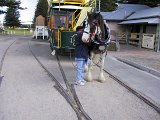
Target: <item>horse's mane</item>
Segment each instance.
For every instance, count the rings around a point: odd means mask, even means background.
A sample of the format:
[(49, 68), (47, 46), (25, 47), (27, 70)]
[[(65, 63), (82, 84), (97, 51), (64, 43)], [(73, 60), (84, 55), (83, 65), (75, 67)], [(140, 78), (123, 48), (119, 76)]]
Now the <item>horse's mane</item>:
[(100, 28), (102, 32), (102, 40), (105, 40), (105, 31), (106, 33), (105, 28), (104, 21), (102, 15), (99, 13), (100, 26)]
[(105, 34), (106, 36), (105, 32), (106, 32), (105, 24), (103, 18), (103, 17), (100, 13), (100, 12), (96, 13), (88, 13), (88, 19), (90, 19), (90, 21), (97, 20), (98, 20), (99, 25), (102, 32), (102, 40), (105, 40), (106, 39)]

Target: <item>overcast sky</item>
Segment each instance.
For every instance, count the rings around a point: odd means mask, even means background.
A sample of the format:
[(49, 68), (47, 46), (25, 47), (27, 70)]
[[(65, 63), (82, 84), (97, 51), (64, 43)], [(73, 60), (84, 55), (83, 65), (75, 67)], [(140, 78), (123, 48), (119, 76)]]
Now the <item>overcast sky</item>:
[[(25, 21), (25, 23), (28, 22), (26, 23), (30, 22), (30, 24), (33, 19), (34, 14), (37, 3), (38, 0), (20, 0), (21, 2), (21, 7), (25, 8), (26, 7), (28, 8), (25, 10), (20, 10), (20, 18), (19, 18), (23, 24)], [(4, 18), (5, 15), (2, 15), (1, 13), (0, 17), (0, 21), (2, 22)], [(5, 7), (1, 8), (3, 10), (6, 8), (3, 8)]]

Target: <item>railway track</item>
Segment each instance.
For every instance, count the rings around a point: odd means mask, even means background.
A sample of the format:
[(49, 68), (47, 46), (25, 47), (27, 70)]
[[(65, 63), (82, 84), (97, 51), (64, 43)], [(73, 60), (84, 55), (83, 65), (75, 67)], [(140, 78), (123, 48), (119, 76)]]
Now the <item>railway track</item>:
[[(29, 48), (32, 54), (37, 61), (40, 65), (48, 74), (51, 79), (55, 82), (55, 86), (54, 86), (57, 90), (66, 100), (68, 102), (75, 112), (77, 116), (78, 120), (82, 120), (83, 119), (88, 120), (92, 120), (92, 118), (87, 114), (83, 108), (83, 107), (80, 102), (77, 95), (73, 84), (70, 84), (67, 80), (65, 73), (62, 66), (58, 55), (56, 55), (56, 56), (60, 71), (61, 71), (67, 89), (66, 89), (63, 87), (62, 86), (54, 76), (54, 75), (49, 72), (49, 71), (41, 62), (36, 56), (34, 53), (30, 44), (30, 42), (28, 42)], [(142, 95), (139, 94), (128, 86), (126, 85), (122, 82), (107, 71), (105, 71), (106, 73), (110, 75), (110, 77), (117, 81), (120, 84), (126, 88), (132, 93), (135, 94), (135, 95), (146, 103), (153, 108), (159, 113), (160, 113), (160, 109), (149, 101), (150, 100), (145, 99)], [(14, 44), (16, 40), (15, 40), (8, 46), (4, 53), (0, 62), (0, 86), (3, 76), (1, 74), (4, 61), (6, 54), (10, 47)]]
[(41, 62), (36, 56), (31, 47), (30, 42), (30, 41), (28, 42), (29, 48), (32, 54), (37, 61), (40, 65), (46, 72), (49, 76), (55, 83), (54, 87), (56, 88), (59, 93), (63, 96), (73, 109), (75, 112), (77, 116), (78, 120), (84, 120), (82, 119), (88, 120), (92, 120), (90, 116), (86, 113), (81, 104), (79, 100), (75, 90), (74, 85), (69, 83), (67, 79), (64, 71), (62, 66), (58, 55), (56, 53), (56, 56), (57, 62), (63, 78), (67, 89), (65, 89), (55, 77)]
[[(62, 66), (60, 62), (60, 60), (58, 56), (59, 55), (56, 55), (57, 61), (65, 83), (67, 89), (64, 88), (60, 83), (54, 76), (54, 75), (49, 72), (49, 71), (41, 62), (36, 56), (33, 51), (29, 42), (28, 41), (29, 48), (32, 54), (37, 61), (40, 65), (47, 73), (51, 79), (55, 82), (55, 86), (54, 86), (58, 91), (66, 100), (70, 105), (76, 113), (78, 120), (83, 120), (83, 117), (86, 120), (92, 120), (89, 116), (84, 110), (79, 100), (75, 90), (74, 85), (69, 83), (67, 79)], [(9, 45), (4, 52), (4, 53), (0, 62), (0, 84), (0, 86), (3, 78), (3, 76), (1, 74), (2, 73), (2, 69), (5, 58), (7, 53), (9, 49), (16, 41), (15, 39), (10, 45), (9, 43)], [(6, 38), (5, 40), (7, 40)]]
[[(111, 74), (111, 73), (104, 69), (104, 72), (108, 74), (111, 78), (117, 82), (128, 90), (133, 94), (137, 96), (137, 97), (143, 101), (148, 105), (154, 109), (160, 114), (160, 107), (155, 103), (149, 100), (144, 96), (135, 90), (133, 89), (129, 86), (123, 82), (118, 78)], [(101, 60), (100, 58), (99, 62), (96, 63), (95, 66), (99, 67), (100, 69), (100, 67), (99, 63)], [(107, 56), (107, 53), (106, 54)]]
[[(2, 74), (2, 69), (5, 57), (7, 53), (7, 52), (11, 46), (15, 43), (16, 40), (14, 40), (7, 48), (4, 52), (4, 55), (3, 53), (2, 58), (0, 62), (0, 87), (1, 85), (3, 77)], [(6, 39), (2, 39), (5, 40), (10, 39), (8, 38)]]
[(157, 106), (159, 105), (157, 105), (153, 102), (149, 100), (145, 97), (139, 93), (135, 90), (130, 87), (126, 84), (117, 78), (109, 72), (105, 70), (104, 71), (108, 74), (109, 74), (110, 77), (124, 87), (128, 90), (135, 95), (140, 99), (142, 100), (148, 105), (154, 109), (160, 114), (160, 107)]

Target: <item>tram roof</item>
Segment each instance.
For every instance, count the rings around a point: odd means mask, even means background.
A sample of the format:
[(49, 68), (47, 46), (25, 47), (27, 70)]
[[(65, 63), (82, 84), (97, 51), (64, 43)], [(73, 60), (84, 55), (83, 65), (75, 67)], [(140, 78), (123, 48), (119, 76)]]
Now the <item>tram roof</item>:
[(89, 3), (90, 0), (48, 0), (48, 2), (55, 3), (65, 3), (76, 4), (80, 4), (84, 3), (86, 3), (84, 4)]
[(69, 5), (63, 5), (59, 6), (55, 6), (51, 8), (57, 8), (60, 9), (58, 8), (63, 9), (81, 9), (83, 8), (79, 6)]

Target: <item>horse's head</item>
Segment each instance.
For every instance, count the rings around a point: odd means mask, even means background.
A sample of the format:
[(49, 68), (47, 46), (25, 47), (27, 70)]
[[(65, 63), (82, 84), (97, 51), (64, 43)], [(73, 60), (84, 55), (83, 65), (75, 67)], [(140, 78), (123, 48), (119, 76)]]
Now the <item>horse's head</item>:
[(104, 34), (105, 35), (104, 31), (105, 33), (104, 28), (104, 24), (103, 19), (100, 13), (89, 13), (88, 11), (87, 16), (86, 22), (85, 20), (83, 27), (84, 25), (84, 32), (82, 38), (82, 40), (87, 41), (96, 41), (94, 40), (99, 41), (103, 41), (105, 38)]

